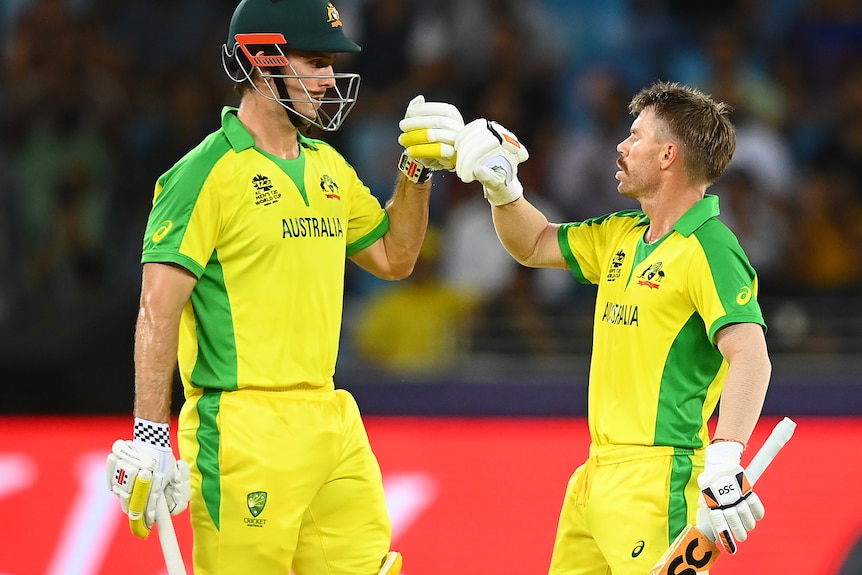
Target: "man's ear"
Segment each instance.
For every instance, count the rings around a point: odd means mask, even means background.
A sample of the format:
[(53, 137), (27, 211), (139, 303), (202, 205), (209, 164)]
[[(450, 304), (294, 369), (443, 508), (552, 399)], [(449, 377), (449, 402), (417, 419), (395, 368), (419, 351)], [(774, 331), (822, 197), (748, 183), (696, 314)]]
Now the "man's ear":
[(662, 167), (666, 167), (678, 159), (680, 152), (679, 146), (674, 142), (667, 142), (664, 147), (661, 153), (660, 160)]

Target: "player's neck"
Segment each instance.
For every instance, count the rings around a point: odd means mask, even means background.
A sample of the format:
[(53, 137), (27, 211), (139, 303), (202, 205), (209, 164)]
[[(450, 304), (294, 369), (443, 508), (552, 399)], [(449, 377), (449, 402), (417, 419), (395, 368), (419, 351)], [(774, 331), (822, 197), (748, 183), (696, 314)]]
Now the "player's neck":
[(298, 133), (297, 128), (293, 125), (286, 110), (278, 104), (267, 100), (263, 101), (259, 98), (244, 98), (238, 110), (238, 117), (254, 139), (256, 148), (283, 159), (295, 159), (299, 156)]
[(641, 199), (641, 207), (650, 220), (650, 225), (644, 235), (644, 241), (648, 244), (654, 243), (668, 234), (680, 218), (704, 196), (695, 190), (687, 189), (679, 193), (661, 193), (647, 199)]
[(651, 223), (651, 224), (647, 230), (644, 234), (643, 239), (645, 243), (649, 245), (655, 243), (665, 236), (670, 230), (670, 228), (660, 227), (656, 226)]

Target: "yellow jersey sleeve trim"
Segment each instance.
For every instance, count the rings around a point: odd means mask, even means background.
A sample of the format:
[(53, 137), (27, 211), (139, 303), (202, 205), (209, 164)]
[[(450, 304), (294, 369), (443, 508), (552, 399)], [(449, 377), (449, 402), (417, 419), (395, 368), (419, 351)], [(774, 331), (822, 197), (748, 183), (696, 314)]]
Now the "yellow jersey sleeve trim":
[(365, 235), (357, 240), (347, 245), (346, 252), (347, 257), (349, 257), (373, 244), (384, 235), (389, 229), (389, 217), (385, 210), (383, 218), (378, 225)]

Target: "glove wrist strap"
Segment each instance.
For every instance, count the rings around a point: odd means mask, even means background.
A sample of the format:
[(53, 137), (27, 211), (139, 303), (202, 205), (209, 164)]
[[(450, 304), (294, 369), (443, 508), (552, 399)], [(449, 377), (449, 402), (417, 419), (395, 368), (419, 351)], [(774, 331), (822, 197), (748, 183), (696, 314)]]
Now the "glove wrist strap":
[(509, 184), (500, 188), (491, 188), (483, 186), (485, 197), (489, 203), (495, 206), (499, 206), (511, 203), (523, 196), (523, 186), (516, 176)]
[(415, 183), (421, 184), (430, 180), (433, 174), (432, 170), (418, 163), (405, 152), (403, 152), (399, 160), (398, 165), (401, 172), (411, 181)]
[(742, 444), (734, 441), (721, 441), (707, 445), (706, 452), (706, 464), (708, 468), (713, 465), (728, 464), (738, 465), (741, 459), (743, 448)]
[(140, 443), (164, 451), (171, 451), (169, 424), (165, 423), (159, 423), (136, 417), (134, 423), (134, 430), (133, 437), (135, 443)]

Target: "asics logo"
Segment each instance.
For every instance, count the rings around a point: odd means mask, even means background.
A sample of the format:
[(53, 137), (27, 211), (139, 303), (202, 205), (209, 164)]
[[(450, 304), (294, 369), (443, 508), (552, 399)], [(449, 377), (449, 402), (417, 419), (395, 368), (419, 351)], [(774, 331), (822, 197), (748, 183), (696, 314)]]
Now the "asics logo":
[(741, 306), (746, 305), (750, 300), (752, 296), (752, 290), (749, 286), (745, 286), (741, 288), (741, 289), (736, 298), (736, 302)]
[(152, 238), (153, 242), (156, 243), (160, 242), (167, 234), (171, 229), (173, 224), (171, 220), (164, 220), (160, 225), (158, 229), (153, 233)]
[(631, 556), (634, 558), (638, 557), (641, 554), (645, 547), (645, 541), (641, 540), (640, 540), (634, 548), (631, 553)]

